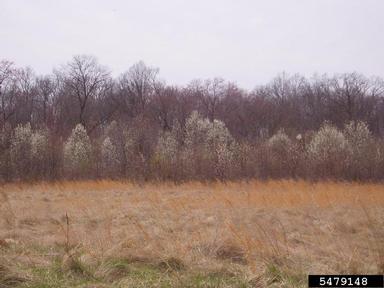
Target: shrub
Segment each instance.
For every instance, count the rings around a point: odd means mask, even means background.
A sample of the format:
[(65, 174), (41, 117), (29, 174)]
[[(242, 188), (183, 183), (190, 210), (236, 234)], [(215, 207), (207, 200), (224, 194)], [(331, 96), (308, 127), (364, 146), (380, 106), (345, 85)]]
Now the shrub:
[(236, 144), (234, 140), (229, 131), (223, 122), (215, 119), (214, 121), (210, 123), (209, 128), (207, 131), (206, 139), (205, 143), (206, 147), (206, 152), (210, 161), (213, 166), (215, 173), (215, 177), (222, 179), (227, 178), (231, 175), (230, 171), (235, 163), (233, 162), (234, 158), (234, 152), (236, 148)]
[(187, 148), (196, 148), (205, 144), (207, 131), (209, 130), (210, 124), (209, 120), (207, 119), (203, 119), (201, 115), (196, 111), (193, 111), (188, 118), (186, 122), (185, 129), (185, 144)]
[(187, 173), (193, 177), (200, 177), (218, 178), (222, 179), (228, 177), (233, 161), (236, 144), (233, 138), (223, 122), (218, 120), (210, 121), (201, 117), (198, 112), (193, 111), (186, 122), (185, 133), (185, 145), (183, 155)]
[(122, 124), (115, 121), (112, 121), (106, 128), (104, 133), (104, 137), (109, 137), (111, 142), (114, 147), (118, 160), (118, 164), (116, 163), (118, 167), (116, 171), (116, 176), (120, 176), (120, 177), (124, 175), (124, 170), (126, 166), (126, 155), (125, 150), (126, 140), (126, 136), (124, 132), (124, 127)]
[(64, 145), (64, 166), (65, 170), (69, 176), (77, 178), (86, 176), (89, 172), (91, 167), (91, 144), (85, 128), (79, 123), (72, 131), (71, 135), (67, 140)]
[(374, 171), (378, 157), (377, 153), (377, 149), (375, 146), (374, 140), (369, 130), (368, 126), (365, 122), (357, 121), (359, 122), (352, 121), (345, 125), (344, 130), (344, 134), (349, 144), (351, 151), (348, 164), (349, 168), (350, 177), (354, 179), (365, 179), (370, 178), (374, 175)]
[(347, 162), (351, 152), (349, 144), (343, 133), (333, 126), (326, 122), (322, 126), (313, 137), (308, 147), (308, 158), (311, 162), (311, 166), (315, 175), (320, 177), (335, 178), (345, 176)]
[(118, 176), (118, 173), (120, 164), (120, 160), (116, 147), (112, 142), (110, 138), (111, 137), (106, 137), (103, 142), (101, 148), (101, 159), (102, 175), (108, 177), (114, 178)]
[(30, 123), (23, 125), (19, 124), (14, 130), (11, 140), (10, 155), (13, 168), (14, 174), (18, 179), (28, 177), (30, 172), (31, 164), (31, 143), (32, 131)]
[(140, 117), (133, 120), (129, 128), (124, 131), (124, 149), (126, 165), (125, 166), (125, 172), (127, 177), (138, 180), (148, 180), (152, 173), (150, 163), (157, 140), (155, 131), (149, 122)]
[(178, 142), (175, 133), (167, 131), (160, 133), (157, 144), (155, 149), (154, 158), (155, 169), (158, 170), (162, 178), (174, 178), (177, 167), (176, 168), (178, 157)]
[(48, 165), (49, 145), (48, 136), (48, 132), (43, 130), (33, 132), (29, 123), (22, 125), (18, 125), (14, 130), (10, 143), (10, 156), (13, 169), (13, 175), (18, 179), (26, 179), (31, 177), (40, 178), (44, 178), (46, 174)]
[(266, 175), (274, 177), (281, 177), (294, 176), (297, 164), (298, 156), (298, 148), (292, 140), (288, 136), (283, 130), (279, 130), (277, 133), (267, 140), (265, 150), (265, 162)]
[(184, 145), (182, 155), (182, 161), (184, 165), (183, 170), (186, 177), (191, 178), (198, 178), (202, 173), (203, 175), (204, 164), (206, 161), (205, 156), (204, 146), (206, 135), (209, 125), (209, 119), (203, 119), (197, 111), (193, 111), (187, 119), (185, 126), (185, 130)]
[(257, 154), (257, 145), (252, 145), (244, 141), (245, 142), (235, 143), (233, 151), (234, 151), (233, 155), (232, 168), (233, 177), (240, 178), (247, 178), (247, 179), (255, 177), (260, 176), (260, 159)]
[(33, 173), (35, 177), (44, 177), (47, 171), (49, 154), (49, 150), (48, 131), (35, 131), (31, 136), (31, 154), (33, 169)]

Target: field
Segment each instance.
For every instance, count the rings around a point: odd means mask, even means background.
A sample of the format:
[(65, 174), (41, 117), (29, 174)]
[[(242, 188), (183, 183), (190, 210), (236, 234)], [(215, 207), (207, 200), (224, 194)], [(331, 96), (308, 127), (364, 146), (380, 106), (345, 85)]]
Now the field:
[(384, 273), (384, 184), (335, 183), (329, 182), (287, 181), (220, 183), (205, 184), (194, 182), (177, 185), (169, 183), (157, 183), (137, 184), (109, 181), (92, 181), (2, 185), (0, 193), (0, 287), (176, 287), (306, 287), (306, 274), (311, 273)]

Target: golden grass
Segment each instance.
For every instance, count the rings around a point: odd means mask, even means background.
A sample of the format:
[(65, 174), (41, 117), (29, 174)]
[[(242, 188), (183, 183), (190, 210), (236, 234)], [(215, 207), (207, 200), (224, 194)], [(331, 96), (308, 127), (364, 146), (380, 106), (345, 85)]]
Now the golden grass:
[[(313, 183), (302, 181), (260, 181), (204, 184), (193, 182), (177, 185), (170, 183), (157, 183), (137, 184), (104, 180), (106, 181), (92, 181), (25, 184), (9, 184), (1, 186), (0, 201), (0, 240), (14, 246), (14, 259), (29, 265), (46, 265), (55, 254), (62, 253), (57, 247), (70, 246), (71, 251), (76, 251), (81, 260), (90, 265), (104, 259), (127, 258), (169, 266), (168, 258), (181, 267), (194, 271), (223, 270), (239, 273), (250, 279), (257, 279), (275, 266), (296, 273), (384, 273), (384, 184), (339, 183), (327, 182)], [(37, 252), (28, 248), (38, 244), (43, 251)], [(69, 226), (65, 223), (68, 214)]]

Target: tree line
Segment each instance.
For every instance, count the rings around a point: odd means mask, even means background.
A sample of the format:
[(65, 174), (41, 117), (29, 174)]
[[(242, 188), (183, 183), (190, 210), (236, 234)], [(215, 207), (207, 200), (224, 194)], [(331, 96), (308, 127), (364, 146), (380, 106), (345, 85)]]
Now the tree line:
[(213, 180), (260, 178), (286, 178), (376, 180), (384, 179), (384, 81), (380, 77), (368, 78), (357, 73), (332, 75), (315, 75), (310, 78), (282, 73), (266, 84), (247, 92), (234, 83), (218, 78), (192, 81), (184, 87), (169, 85), (160, 79), (158, 69), (139, 62), (114, 79), (109, 70), (91, 56), (79, 55), (47, 75), (38, 75), (30, 68), (21, 68), (6, 60), (0, 61), (0, 181), (27, 180), (50, 180), (68, 178), (109, 178), (139, 180)]

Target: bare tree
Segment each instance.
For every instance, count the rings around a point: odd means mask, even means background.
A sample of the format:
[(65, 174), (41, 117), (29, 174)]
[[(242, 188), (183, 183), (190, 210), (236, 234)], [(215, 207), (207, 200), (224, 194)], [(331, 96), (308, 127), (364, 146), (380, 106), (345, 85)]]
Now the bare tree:
[(334, 78), (331, 83), (334, 93), (334, 97), (331, 99), (333, 106), (332, 105), (334, 115), (341, 117), (340, 124), (349, 121), (357, 120), (359, 111), (359, 107), (364, 99), (369, 88), (369, 84), (368, 80), (363, 76), (356, 73), (352, 73), (350, 74), (343, 74), (339, 76)]
[(12, 78), (14, 74), (14, 68), (12, 62), (3, 59), (0, 63), (0, 105), (2, 125), (4, 125), (8, 119), (10, 117), (14, 114), (16, 106), (15, 98), (15, 93), (10, 92), (12, 84)]
[(28, 123), (34, 124), (36, 119), (32, 119), (34, 113), (37, 95), (36, 84), (36, 76), (34, 72), (31, 68), (27, 67), (25, 68), (20, 68), (15, 70), (15, 76), (17, 88), (17, 99), (16, 122), (24, 124), (30, 122)]
[(166, 86), (162, 83), (158, 83), (158, 84), (154, 86), (154, 94), (153, 98), (151, 102), (151, 111), (155, 120), (159, 123), (161, 128), (165, 131), (167, 130), (171, 130), (173, 124), (173, 120), (175, 119), (177, 111), (178, 101), (178, 95), (180, 94), (177, 88), (175, 87)]
[[(13, 63), (7, 60), (1, 60), (0, 63), (0, 87), (6, 79), (9, 78), (13, 71)], [(0, 91), (1, 93), (1, 89)]]
[(134, 117), (141, 113), (143, 113), (150, 99), (154, 93), (154, 87), (157, 81), (157, 75), (159, 71), (157, 68), (150, 67), (144, 64), (144, 62), (140, 61), (129, 68), (129, 70), (120, 76), (118, 82), (118, 94), (116, 99), (124, 113), (130, 117)]
[[(144, 180), (163, 175), (172, 179), (229, 179), (233, 177), (277, 177), (290, 176), (305, 177), (328, 176), (322, 169), (330, 171), (334, 168), (337, 177), (344, 178), (349, 175), (363, 175), (362, 179), (383, 179), (384, 156), (384, 146), (381, 138), (384, 134), (384, 81), (381, 77), (367, 78), (357, 73), (343, 74), (334, 76), (320, 75), (308, 79), (298, 75), (281, 74), (265, 85), (260, 85), (250, 92), (220, 78), (193, 81), (187, 86), (171, 86), (158, 79), (159, 70), (138, 61), (116, 80), (93, 56), (76, 56), (68, 63), (52, 74), (38, 76), (29, 68), (14, 67), (10, 61), (0, 61), (0, 179), (9, 180), (24, 176), (34, 175), (38, 178), (48, 177), (52, 179), (64, 176), (69, 154), (76, 160), (80, 154), (77, 148), (79, 141), (66, 142), (73, 128), (79, 124), (86, 133), (81, 133), (87, 144), (83, 154), (87, 168), (82, 172), (84, 177), (110, 175)], [(369, 145), (356, 146), (352, 156), (350, 152), (352, 143), (373, 142)], [(346, 122), (353, 123), (343, 132), (339, 131)], [(325, 150), (331, 153), (325, 162), (322, 158)], [(164, 173), (158, 173), (157, 167), (166, 167)], [(338, 159), (345, 152), (339, 147), (346, 148), (345, 159)], [(99, 168), (111, 169), (100, 174)], [(15, 165), (30, 161), (30, 165)], [(195, 163), (191, 170), (187, 163)], [(206, 140), (198, 141), (202, 134)], [(334, 140), (337, 145), (327, 145)], [(333, 153), (333, 146), (340, 150)], [(277, 132), (284, 128), (285, 134)], [(201, 144), (191, 145), (195, 140)]]
[(79, 55), (81, 56), (76, 56), (61, 70), (61, 75), (67, 89), (71, 96), (76, 98), (78, 105), (78, 122), (86, 127), (88, 123), (86, 117), (87, 110), (90, 103), (98, 99), (105, 92), (106, 86), (110, 78), (110, 74), (105, 67), (99, 65), (97, 60), (95, 57), (86, 55)]
[(49, 122), (50, 114), (52, 114), (52, 104), (54, 96), (56, 89), (55, 81), (49, 76), (43, 76), (37, 78), (36, 82), (37, 96), (36, 102), (37, 106), (37, 112), (38, 116), (41, 120), (44, 126), (48, 126)]
[(204, 81), (199, 80), (195, 80), (190, 83), (189, 88), (196, 97), (198, 97), (200, 104), (204, 114), (208, 117), (211, 122), (215, 119), (220, 101), (225, 96), (226, 86), (227, 86), (223, 78), (215, 78), (213, 79), (208, 79)]

